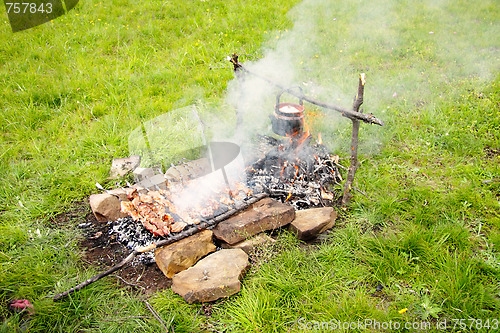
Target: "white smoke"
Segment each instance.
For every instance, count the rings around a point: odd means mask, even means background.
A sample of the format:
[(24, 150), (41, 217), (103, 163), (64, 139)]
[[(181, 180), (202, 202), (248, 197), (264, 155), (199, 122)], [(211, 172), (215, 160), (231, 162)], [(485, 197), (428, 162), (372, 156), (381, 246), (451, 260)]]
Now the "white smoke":
[[(376, 152), (383, 142), (384, 134), (390, 132), (391, 119), (399, 113), (418, 113), (421, 105), (430, 105), (444, 93), (451, 90), (455, 82), (472, 77), (488, 80), (500, 70), (498, 47), (500, 27), (486, 9), (494, 8), (495, 0), (488, 0), (478, 3), (475, 11), (463, 11), (459, 4), (451, 0), (429, 0), (411, 3), (392, 0), (354, 1), (304, 0), (289, 13), (293, 25), (290, 29), (272, 32), (261, 58), (257, 60), (242, 56), (240, 60), (246, 68), (285, 87), (301, 87), (306, 95), (325, 102), (350, 108), (357, 91), (359, 73), (366, 73), (364, 112), (371, 113), (388, 123), (386, 127), (362, 124), (360, 150), (363, 154)], [(229, 122), (200, 109), (200, 116), (206, 123), (208, 140), (229, 141), (245, 146), (258, 134), (272, 134), (270, 118), (280, 89), (259, 77), (250, 74), (236, 77), (228, 84), (226, 103), (235, 109), (237, 116)], [(334, 111), (321, 109), (306, 103), (306, 112), (313, 136), (321, 132), (324, 142), (334, 152), (348, 156), (351, 122)], [(189, 108), (177, 118), (169, 118), (165, 131), (189, 143), (190, 147), (200, 145), (203, 140), (199, 135), (189, 136), (199, 125)], [(159, 152), (178, 153), (174, 150), (179, 145), (168, 146), (169, 141), (149, 142), (150, 147), (144, 149), (143, 130), (137, 130), (141, 150), (146, 151), (156, 147)], [(288, 102), (298, 101), (295, 97), (284, 94), (281, 101)], [(490, 25), (476, 23), (490, 19)], [(223, 184), (220, 175), (215, 183)], [(241, 121), (235, 130), (236, 118)], [(188, 195), (197, 196), (195, 190)], [(158, 140), (163, 137), (150, 135)], [(207, 188), (216, 185), (211, 182)], [(186, 125), (182, 129), (178, 123)]]
[[(261, 59), (256, 61), (246, 57), (240, 58), (245, 67), (286, 87), (301, 86), (305, 94), (326, 102), (350, 108), (356, 93), (359, 73), (366, 72), (365, 102), (362, 108), (389, 123), (396, 112), (413, 112), (422, 104), (428, 105), (458, 80), (473, 77), (489, 80), (499, 70), (498, 41), (500, 26), (484, 14), (495, 1), (486, 1), (477, 5), (477, 11), (463, 11), (457, 2), (444, 0), (407, 3), (393, 0), (351, 1), (304, 0), (289, 13), (294, 26), (286, 31), (277, 31), (270, 33), (270, 39)], [(242, 125), (236, 135), (237, 142), (243, 143), (257, 133), (270, 134), (269, 116), (272, 112), (278, 89), (265, 81), (248, 74), (244, 79), (236, 78), (228, 84), (227, 103), (234, 107), (242, 120)], [(306, 104), (306, 115), (311, 108), (316, 116), (316, 127), (312, 132), (322, 132), (326, 144), (332, 149), (347, 152), (351, 126), (350, 121), (329, 110), (321, 110), (318, 115), (317, 108)], [(385, 129), (377, 126), (362, 125), (361, 137), (369, 138), (361, 143), (360, 150), (368, 152), (378, 148)], [(489, 28), (479, 27), (477, 23), (488, 19), (492, 21)], [(285, 94), (282, 98), (295, 99)]]

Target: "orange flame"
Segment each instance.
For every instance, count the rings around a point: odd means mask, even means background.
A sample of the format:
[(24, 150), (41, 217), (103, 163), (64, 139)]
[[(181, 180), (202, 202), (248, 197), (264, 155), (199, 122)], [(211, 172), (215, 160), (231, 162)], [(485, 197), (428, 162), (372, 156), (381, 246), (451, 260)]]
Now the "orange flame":
[(299, 171), (299, 167), (296, 165), (294, 165), (294, 167), (296, 170), (295, 175), (291, 183), (291, 186), (290, 191), (285, 201), (286, 203), (289, 200), (292, 194), (293, 186), (294, 186), (294, 182), (297, 176)]
[(321, 145), (323, 144), (322, 135), (321, 137), (321, 133), (322, 132), (318, 133), (318, 138), (317, 143)]
[(309, 126), (307, 122), (304, 122), (304, 130), (301, 137), (297, 140), (297, 147), (300, 147), (307, 138), (311, 136), (310, 135)]
[(304, 122), (303, 130), (301, 131), (294, 132), (293, 134), (289, 135), (285, 135), (289, 138), (290, 142), (295, 142), (297, 148), (299, 148), (307, 138), (311, 136), (309, 129), (309, 126), (307, 122)]

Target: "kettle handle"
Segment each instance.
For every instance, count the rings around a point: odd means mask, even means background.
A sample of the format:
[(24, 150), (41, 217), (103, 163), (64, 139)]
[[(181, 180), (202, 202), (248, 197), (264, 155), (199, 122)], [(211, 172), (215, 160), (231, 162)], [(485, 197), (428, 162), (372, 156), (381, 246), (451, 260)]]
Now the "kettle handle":
[[(279, 112), (279, 108), (280, 100), (281, 95), (285, 92), (289, 92), (290, 94), (290, 90), (294, 88), (298, 88), (298, 89), (300, 92), (301, 96), (303, 96), (303, 91), (301, 87), (300, 86), (296, 86), (296, 87), (286, 88), (280, 91), (277, 96), (276, 99), (276, 104), (275, 106), (276, 112)], [(301, 98), (299, 98), (299, 105), (303, 106), (303, 99)]]

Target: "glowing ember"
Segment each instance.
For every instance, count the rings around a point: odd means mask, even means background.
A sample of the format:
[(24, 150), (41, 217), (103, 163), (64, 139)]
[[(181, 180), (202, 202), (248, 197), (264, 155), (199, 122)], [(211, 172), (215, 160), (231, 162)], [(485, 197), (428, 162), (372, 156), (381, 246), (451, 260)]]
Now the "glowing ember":
[(334, 198), (333, 193), (330, 192), (322, 188), (321, 189), (321, 195), (322, 199), (329, 200), (333, 200)]

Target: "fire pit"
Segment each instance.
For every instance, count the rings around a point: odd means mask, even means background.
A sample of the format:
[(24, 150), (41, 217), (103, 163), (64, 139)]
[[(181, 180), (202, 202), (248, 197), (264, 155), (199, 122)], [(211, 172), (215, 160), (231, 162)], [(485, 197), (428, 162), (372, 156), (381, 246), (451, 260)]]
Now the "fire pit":
[[(134, 250), (121, 263), (69, 290), (53, 297), (59, 299), (119, 269), (139, 255), (183, 239), (202, 230), (210, 229), (222, 222), (233, 235), (235, 229), (231, 223), (239, 223), (239, 218), (232, 218), (228, 228), (228, 218), (242, 211), (250, 219), (244, 222), (251, 227), (253, 235), (264, 230), (269, 230), (289, 224), (295, 217), (295, 210), (317, 207), (331, 206), (342, 197), (342, 204), (350, 191), (357, 163), (357, 139), (360, 121), (383, 125), (383, 122), (371, 115), (358, 112), (363, 99), (364, 75), (361, 75), (357, 98), (352, 111), (333, 105), (320, 102), (304, 95), (302, 90), (297, 91), (281, 87), (271, 119), (273, 132), (282, 138), (265, 135), (258, 136), (255, 151), (260, 155), (239, 168), (227, 168), (234, 158), (227, 158), (228, 148), (218, 149), (211, 143), (207, 144), (203, 124), (195, 110), (193, 112), (200, 123), (210, 167), (206, 174), (191, 177), (179, 172), (179, 176), (175, 181), (167, 177), (168, 170), (160, 176), (164, 183), (151, 182), (152, 187), (132, 186), (122, 189), (122, 194), (113, 194), (119, 199), (121, 210), (130, 216), (110, 222), (110, 233), (117, 235), (116, 240)], [(351, 149), (351, 164), (343, 190), (336, 191), (334, 186), (339, 186), (343, 180), (340, 171), (339, 157), (331, 155), (320, 139), (314, 140), (305, 121), (304, 100), (313, 104), (338, 111), (353, 121), (353, 139)], [(279, 102), (284, 91), (299, 98), (299, 104)], [(333, 211), (330, 207), (323, 225), (319, 226), (318, 231), (332, 225)], [(151, 145), (144, 126), (138, 132), (143, 134), (147, 149), (151, 156)], [(238, 61), (237, 55), (233, 55), (232, 61), (236, 71), (247, 71)], [(271, 222), (275, 217), (273, 211), (279, 210), (287, 217), (277, 223)], [(265, 228), (255, 228), (259, 215), (263, 217)], [(267, 196), (276, 199), (259, 205), (259, 200)], [(143, 257), (143, 262), (150, 263), (154, 260), (153, 255)], [(176, 170), (185, 162), (170, 167)], [(236, 229), (247, 231), (244, 226), (238, 225)], [(238, 239), (244, 239), (248, 236), (238, 235)], [(223, 228), (218, 228), (218, 233), (223, 233)], [(225, 239), (221, 234), (218, 239)]]
[[(293, 205), (296, 210), (331, 205), (335, 198), (330, 189), (335, 185), (339, 185), (342, 179), (339, 169), (338, 156), (333, 156), (328, 153), (326, 147), (316, 142), (312, 144), (312, 135), (295, 131), (295, 135), (280, 140), (269, 136), (260, 136), (256, 148), (262, 156), (241, 170), (244, 179), (237, 179), (232, 171), (229, 176), (223, 172), (225, 168), (220, 161), (214, 164), (219, 168), (218, 181), (214, 181), (213, 173), (195, 179), (182, 178), (175, 182), (170, 181), (167, 190), (142, 188), (135, 186), (125, 189), (128, 199), (121, 201), (122, 211), (128, 213), (128, 217), (109, 222), (111, 234), (115, 234), (118, 241), (131, 249), (157, 242), (172, 235), (180, 235), (186, 228), (190, 230), (199, 228), (200, 223), (212, 220), (238, 207), (246, 207), (257, 196), (266, 194), (275, 199)], [(139, 257), (143, 263), (154, 263), (154, 258), (151, 253), (145, 253)], [(301, 140), (301, 144), (297, 145), (297, 140)]]
[[(177, 234), (189, 226), (196, 226), (229, 211), (236, 205), (240, 206), (256, 194), (265, 193), (280, 201), (289, 203), (297, 209), (331, 205), (335, 197), (331, 191), (333, 186), (343, 181), (339, 171), (338, 157), (331, 156), (320, 142), (314, 142), (305, 120), (303, 101), (299, 99), (299, 104), (279, 102), (282, 94), (291, 89), (286, 89), (277, 94), (274, 114), (270, 117), (273, 130), (281, 139), (263, 135), (258, 137), (256, 147), (250, 150), (258, 153), (261, 157), (245, 165), (238, 145), (228, 142), (214, 142), (191, 150), (204, 152), (204, 168), (197, 168), (197, 172), (191, 172), (192, 162), (182, 161), (172, 165), (164, 174), (165, 185), (144, 182), (123, 189), (127, 197), (121, 200), (121, 211), (130, 217), (111, 222), (112, 232), (117, 234), (117, 239), (131, 249), (151, 243), (171, 234)], [(152, 262), (153, 258), (149, 256), (145, 261)], [(180, 169), (188, 170), (183, 173)], [(175, 173), (174, 179), (170, 175)]]
[[(305, 119), (303, 100), (299, 99), (299, 104), (289, 103), (280, 103), (282, 93), (292, 91), (292, 88), (283, 90), (277, 95), (275, 109), (271, 119), (273, 132), (285, 138), (279, 139), (269, 136), (259, 136), (260, 143), (261, 157), (250, 165), (247, 169), (248, 175), (247, 180), (250, 187), (267, 193), (272, 197), (291, 204), (297, 209), (302, 209), (320, 206), (331, 205), (335, 197), (331, 190), (334, 185), (340, 185), (342, 177), (339, 171), (339, 157), (330, 155), (319, 137), (318, 141), (314, 142)], [(303, 91), (298, 88), (300, 95)]]

